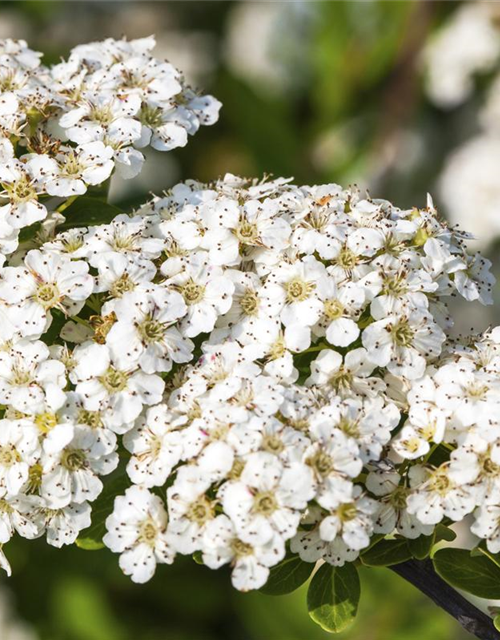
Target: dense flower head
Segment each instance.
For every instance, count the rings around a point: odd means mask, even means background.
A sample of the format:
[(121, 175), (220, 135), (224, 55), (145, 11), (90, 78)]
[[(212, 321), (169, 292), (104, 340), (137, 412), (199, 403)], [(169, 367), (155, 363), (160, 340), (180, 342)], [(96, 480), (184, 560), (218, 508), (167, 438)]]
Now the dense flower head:
[[(454, 294), (489, 305), (494, 281), (487, 260), (466, 250), (468, 235), (447, 227), (429, 199), (426, 208), (404, 210), (337, 185), (296, 186), (289, 180), (251, 180), (229, 175), (212, 184), (187, 181), (154, 198), (131, 214), (121, 214), (99, 225), (69, 229), (62, 215), (39, 234), (5, 256), (0, 275), (0, 400), (4, 406), (0, 429), (0, 489), (4, 508), (2, 543), (16, 531), (27, 538), (44, 535), (55, 546), (73, 543), (92, 520), (92, 506), (107, 483), (106, 476), (129, 479), (107, 520), (104, 544), (120, 555), (120, 567), (138, 583), (151, 579), (157, 563), (173, 563), (176, 554), (196, 554), (211, 569), (230, 563), (236, 589), (259, 589), (289, 549), (307, 563), (322, 560), (336, 566), (355, 560), (375, 535), (397, 534), (410, 539), (429, 534), (444, 518), (458, 520), (474, 512), (472, 530), (494, 550), (500, 548), (497, 513), (500, 485), (500, 442), (496, 408), (500, 403), (500, 332), (496, 329), (462, 342), (452, 341), (446, 299)], [(106, 47), (122, 47), (125, 60), (137, 43), (102, 44), (96, 61), (94, 47), (75, 50), (72, 65), (85, 60), (86, 72), (116, 79), (106, 66)]]
[(189, 135), (194, 135), (201, 125), (212, 125), (217, 119), (221, 104), (211, 96), (199, 94), (187, 85), (181, 73), (169, 63), (155, 58), (152, 53), (155, 43), (153, 36), (132, 41), (111, 39), (74, 47), (67, 60), (48, 67), (40, 63), (40, 54), (30, 50), (24, 41), (0, 40), (0, 249), (4, 255), (16, 249), (20, 229), (54, 216), (61, 204), (60, 198), (77, 197), (104, 183), (115, 173), (124, 178), (134, 178), (141, 170), (145, 158), (139, 149), (150, 146), (163, 152), (187, 145)]

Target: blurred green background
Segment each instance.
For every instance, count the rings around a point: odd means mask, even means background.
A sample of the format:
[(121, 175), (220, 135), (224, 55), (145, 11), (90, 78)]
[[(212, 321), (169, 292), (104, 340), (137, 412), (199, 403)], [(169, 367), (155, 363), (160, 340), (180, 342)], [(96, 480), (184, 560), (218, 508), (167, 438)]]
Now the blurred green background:
[[(484, 125), (483, 112), (499, 70), (500, 40), (495, 4), (460, 18), (465, 6), (479, 3), (433, 2), (211, 2), (57, 2), (21, 1), (0, 3), (0, 37), (26, 38), (31, 47), (45, 52), (45, 62), (55, 62), (76, 44), (107, 37), (140, 37), (155, 33), (158, 41), (157, 55), (181, 68), (194, 85), (217, 96), (224, 103), (219, 124), (199, 132), (186, 147), (169, 154), (153, 154), (146, 169), (136, 181), (112, 184), (112, 200), (128, 209), (141, 203), (150, 191), (158, 192), (186, 178), (214, 179), (228, 171), (249, 176), (267, 174), (290, 176), (303, 183), (332, 182), (355, 183), (375, 197), (389, 198), (401, 206), (425, 206), (426, 191), (431, 191), (452, 222), (464, 219), (470, 230), (478, 230), (478, 243), (493, 259), (497, 251), (496, 238), (500, 231), (500, 190), (496, 160), (500, 161), (500, 140), (495, 127), (495, 104), (490, 108), (490, 125)], [(56, 550), (41, 542), (13, 541), (5, 548), (13, 567), (13, 578), (0, 578), (0, 640), (320, 640), (327, 637), (307, 616), (304, 590), (280, 598), (234, 592), (227, 571), (212, 572), (186, 559), (159, 569), (151, 583), (139, 587), (120, 574), (116, 558), (106, 551), (87, 552), (74, 548)], [(389, 570), (362, 571), (362, 602), (356, 626), (341, 635), (344, 640), (458, 640), (467, 637), (457, 624)], [(471, 171), (460, 165), (444, 187), (442, 177), (462, 146), (480, 136), (483, 143), (476, 161), (469, 150), (461, 154), (479, 170)], [(482, 329), (495, 319), (494, 312), (472, 308), (466, 315), (457, 307), (457, 331), (473, 326)], [(439, 34), (451, 29), (447, 44), (432, 48)]]

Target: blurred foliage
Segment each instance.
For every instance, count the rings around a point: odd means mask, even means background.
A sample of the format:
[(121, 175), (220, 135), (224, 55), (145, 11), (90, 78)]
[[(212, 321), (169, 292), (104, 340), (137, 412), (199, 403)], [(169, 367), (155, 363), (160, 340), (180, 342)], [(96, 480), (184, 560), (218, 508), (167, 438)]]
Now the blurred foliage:
[[(13, 577), (7, 582), (14, 592), (18, 613), (34, 626), (43, 640), (198, 640), (323, 640), (329, 635), (311, 622), (306, 611), (306, 585), (288, 596), (266, 596), (259, 593), (240, 594), (230, 587), (229, 572), (225, 570), (214, 572), (186, 558), (180, 558), (171, 566), (160, 566), (153, 580), (145, 585), (135, 585), (122, 575), (113, 556), (107, 550), (85, 551), (74, 548), (52, 549), (43, 540), (29, 541), (19, 539), (9, 545), (9, 556), (12, 560)], [(466, 639), (455, 622), (388, 569), (363, 568), (360, 572), (361, 582), (361, 599), (357, 622), (351, 629), (338, 635), (339, 640), (418, 640), (425, 637), (434, 640)]]
[[(0, 1), (0, 37), (21, 37), (46, 54), (47, 62), (56, 61), (78, 43), (110, 36), (140, 37), (154, 32), (168, 42), (169, 34), (205, 33), (213, 45), (206, 51), (193, 51), (193, 58), (209, 56), (214, 70), (209, 77), (196, 79), (200, 86), (216, 95), (224, 104), (219, 125), (201, 130), (188, 146), (171, 154), (155, 154), (142, 180), (118, 190), (114, 203), (127, 209), (142, 202), (150, 188), (158, 190), (186, 178), (211, 180), (228, 171), (248, 175), (270, 174), (292, 176), (302, 182), (361, 182), (374, 195), (396, 200), (401, 206), (422, 205), (449, 148), (468, 135), (466, 106), (451, 114), (437, 110), (422, 96), (419, 55), (430, 35), (457, 6), (456, 2), (309, 2), (285, 3), (280, 7), (289, 14), (295, 32), (280, 49), (279, 28), (273, 41), (273, 61), (283, 62), (284, 86), (248, 78), (228, 63), (227, 34), (243, 2), (47, 2), (43, 0), (21, 0), (14, 2)], [(13, 578), (1, 580), (13, 591), (17, 614), (31, 624), (41, 640), (320, 640), (329, 636), (307, 618), (305, 586), (289, 596), (266, 596), (260, 593), (240, 594), (231, 588), (228, 570), (213, 572), (188, 559), (180, 559), (171, 567), (161, 567), (148, 585), (133, 585), (119, 570), (116, 557), (106, 550), (86, 551), (75, 547), (55, 550), (42, 541), (15, 540), (6, 548), (13, 567)], [(341, 640), (458, 640), (465, 637), (458, 624), (387, 569), (362, 568), (361, 602), (356, 625), (339, 636)], [(258, 22), (253, 30), (239, 36), (243, 49), (264, 36)], [(408, 133), (419, 137), (413, 146), (406, 144)], [(180, 65), (173, 51), (171, 61)], [(266, 2), (257, 6), (264, 12)]]

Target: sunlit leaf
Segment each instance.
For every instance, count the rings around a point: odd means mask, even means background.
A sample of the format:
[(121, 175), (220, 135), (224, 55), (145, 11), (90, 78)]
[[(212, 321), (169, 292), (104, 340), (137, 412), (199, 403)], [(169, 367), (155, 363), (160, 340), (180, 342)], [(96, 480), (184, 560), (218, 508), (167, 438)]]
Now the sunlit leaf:
[(341, 567), (335, 567), (325, 564), (315, 574), (309, 586), (307, 597), (307, 604), (310, 617), (326, 631), (337, 633), (349, 627), (356, 617), (360, 595), (360, 586), (359, 577), (355, 566), (350, 562)]

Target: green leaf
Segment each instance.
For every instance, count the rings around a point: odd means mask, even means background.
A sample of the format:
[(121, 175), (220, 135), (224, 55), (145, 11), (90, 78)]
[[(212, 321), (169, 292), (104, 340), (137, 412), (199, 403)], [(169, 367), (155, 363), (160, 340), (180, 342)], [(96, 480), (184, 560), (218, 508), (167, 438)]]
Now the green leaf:
[(277, 565), (271, 568), (269, 577), (267, 582), (259, 591), (267, 595), (284, 595), (294, 591), (307, 581), (314, 568), (314, 563), (308, 563), (301, 560), (299, 556), (291, 555)]
[(360, 595), (360, 586), (359, 577), (355, 566), (350, 562), (341, 567), (333, 567), (325, 563), (315, 574), (309, 586), (307, 597), (308, 612), (311, 618), (326, 631), (337, 633), (345, 629), (352, 624), (356, 616)]
[(438, 551), (434, 554), (433, 561), (436, 572), (449, 584), (479, 597), (490, 599), (500, 599), (500, 568), (486, 556), (472, 557), (470, 551), (465, 549), (446, 548)]
[(98, 550), (104, 547), (102, 539), (106, 532), (105, 521), (112, 511), (116, 496), (122, 495), (131, 484), (123, 467), (119, 467), (110, 479), (105, 479), (104, 489), (96, 501), (92, 503), (91, 525), (82, 531), (76, 541), (77, 546), (86, 550)]
[(493, 620), (493, 624), (496, 630), (500, 631), (500, 614), (499, 614), (495, 616)]
[(28, 241), (32, 240), (35, 236), (42, 228), (41, 222), (36, 222), (21, 229), (19, 235), (19, 243), (21, 244)]
[(81, 227), (87, 227), (111, 222), (111, 220), (122, 212), (120, 209), (101, 200), (96, 198), (84, 197), (79, 197), (62, 213), (67, 220), (56, 228), (59, 231), (64, 231), (72, 228)]
[(92, 185), (88, 186), (86, 193), (88, 197), (106, 202), (108, 198), (111, 180), (111, 178), (109, 178), (104, 182), (97, 185)]
[(428, 463), (433, 465), (433, 466), (437, 467), (449, 460), (449, 455), (450, 453), (447, 447), (441, 444), (435, 448), (432, 452), (428, 460)]
[(104, 543), (98, 541), (92, 538), (84, 537), (80, 537), (76, 539), (76, 544), (79, 548), (90, 551), (99, 550), (105, 547)]
[(441, 523), (437, 525), (434, 533), (435, 537), (435, 541), (436, 543), (443, 540), (450, 542), (454, 541), (457, 536), (453, 530), (446, 526)]
[(495, 554), (489, 551), (484, 541), (481, 541), (480, 544), (471, 551), (471, 556), (485, 556), (495, 564), (500, 567), (500, 554)]
[(417, 538), (412, 540), (408, 540), (408, 545), (411, 553), (414, 558), (421, 560), (425, 559), (429, 556), (433, 546), (434, 542), (434, 534), (427, 536), (421, 535)]
[(51, 310), (52, 320), (48, 331), (44, 333), (41, 339), (49, 346), (53, 345), (59, 337), (62, 329), (65, 324), (70, 318), (67, 318), (61, 310), (57, 309)]
[(389, 566), (403, 562), (411, 558), (412, 554), (409, 547), (406, 539), (399, 538), (391, 540), (382, 540), (366, 551), (361, 556), (361, 561), (368, 566)]

